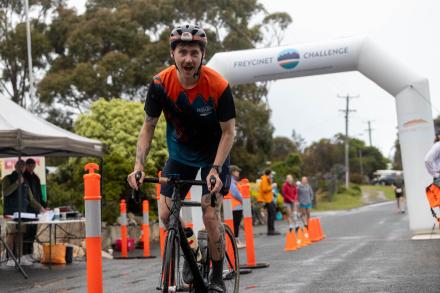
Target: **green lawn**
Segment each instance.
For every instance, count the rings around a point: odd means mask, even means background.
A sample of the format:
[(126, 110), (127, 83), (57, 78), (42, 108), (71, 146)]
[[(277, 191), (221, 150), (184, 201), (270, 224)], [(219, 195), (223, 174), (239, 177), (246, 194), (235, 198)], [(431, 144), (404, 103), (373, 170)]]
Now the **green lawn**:
[[(327, 201), (324, 196), (324, 194), (318, 194), (317, 197), (318, 201), (317, 208), (314, 208), (314, 210), (319, 211), (340, 210), (344, 210), (356, 208), (363, 206), (365, 203), (362, 198), (362, 192), (368, 192), (370, 195), (370, 199), (374, 202), (378, 202), (386, 200), (394, 200), (394, 192), (392, 187), (386, 186), (373, 186), (364, 185), (360, 186), (361, 191), (351, 188), (350, 188), (348, 192), (346, 191), (342, 193), (335, 194), (332, 202)], [(381, 196), (384, 195), (385, 199)]]
[(363, 191), (369, 191), (373, 193), (376, 192), (383, 192), (384, 195), (387, 200), (394, 200), (395, 198), (395, 196), (393, 188), (390, 186), (369, 185), (368, 185), (363, 185), (361, 187)]
[(317, 208), (312, 209), (318, 211), (339, 210), (343, 210), (350, 209), (362, 206), (363, 205), (362, 200), (360, 196), (353, 196), (349, 194), (345, 193), (341, 193), (343, 194), (336, 194), (332, 202), (329, 202), (324, 200), (318, 201)]

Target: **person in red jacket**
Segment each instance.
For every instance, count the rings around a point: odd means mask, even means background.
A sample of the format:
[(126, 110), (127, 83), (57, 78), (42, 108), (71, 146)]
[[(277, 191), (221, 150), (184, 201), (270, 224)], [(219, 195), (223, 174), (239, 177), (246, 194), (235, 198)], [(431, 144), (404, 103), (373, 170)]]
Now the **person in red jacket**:
[(290, 174), (286, 176), (286, 180), (282, 188), (282, 194), (284, 199), (284, 203), (287, 213), (287, 218), (289, 226), (289, 231), (292, 231), (294, 226), (297, 227), (296, 222), (298, 207), (298, 201), (297, 188), (293, 178)]

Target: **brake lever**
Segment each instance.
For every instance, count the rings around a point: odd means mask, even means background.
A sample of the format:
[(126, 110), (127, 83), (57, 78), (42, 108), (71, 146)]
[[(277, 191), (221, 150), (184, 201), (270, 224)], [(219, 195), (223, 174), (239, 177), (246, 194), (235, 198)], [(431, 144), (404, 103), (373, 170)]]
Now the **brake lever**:
[[(211, 207), (215, 207), (216, 205), (217, 200), (215, 192), (211, 192)], [(216, 183), (216, 179), (215, 176), (211, 175), (210, 180), (211, 190), (213, 189)]]
[(142, 176), (142, 175), (141, 171), (137, 171), (135, 175), (135, 177), (138, 188), (137, 190), (135, 189), (132, 190), (132, 200), (137, 204), (139, 204), (141, 202), (140, 195), (140, 184), (141, 186), (140, 180)]

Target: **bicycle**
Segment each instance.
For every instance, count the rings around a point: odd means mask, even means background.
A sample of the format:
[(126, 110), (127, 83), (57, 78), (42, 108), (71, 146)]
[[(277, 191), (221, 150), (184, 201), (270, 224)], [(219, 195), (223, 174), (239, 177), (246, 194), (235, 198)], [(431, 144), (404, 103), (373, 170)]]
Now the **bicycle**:
[[(180, 189), (182, 185), (206, 185), (206, 182), (197, 180), (180, 180), (176, 175), (171, 177), (149, 178), (144, 178), (144, 182), (151, 183), (170, 184), (174, 185), (174, 191), (172, 197), (172, 206), (170, 211), (168, 231), (164, 251), (160, 283), (157, 289), (165, 293), (184, 292), (207, 293), (211, 268), (208, 245), (201, 247), (203, 257), (201, 262), (197, 262), (195, 255), (188, 242), (179, 217), (181, 208), (185, 206), (189, 207), (202, 205), (198, 202), (182, 201), (180, 197)], [(223, 279), (228, 293), (235, 293), (239, 292), (239, 257), (234, 235), (230, 227), (224, 224), (225, 232), (225, 240), (226, 247), (223, 268)], [(192, 273), (193, 279), (193, 284), (185, 284), (181, 276), (180, 257), (181, 250), (183, 252), (183, 256), (187, 262)], [(216, 197), (211, 195), (211, 206), (216, 207)], [(211, 177), (210, 185), (215, 186), (215, 177)], [(139, 181), (141, 175), (139, 172), (136, 176), (136, 180)]]

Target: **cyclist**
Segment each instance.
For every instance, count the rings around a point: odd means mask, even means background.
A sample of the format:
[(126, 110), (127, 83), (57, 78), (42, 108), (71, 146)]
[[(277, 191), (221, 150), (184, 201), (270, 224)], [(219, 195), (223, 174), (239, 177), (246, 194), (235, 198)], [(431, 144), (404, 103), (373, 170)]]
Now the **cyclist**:
[[(128, 181), (131, 187), (137, 189), (135, 175), (138, 171), (142, 172), (141, 183), (144, 178), (144, 163), (150, 149), (155, 128), (162, 110), (167, 123), (167, 141), (169, 156), (162, 173), (165, 177), (171, 174), (179, 174), (180, 179), (194, 179), (200, 168), (202, 178), (206, 178), (208, 184), (210, 176), (215, 176), (217, 182), (213, 188), (204, 186), (201, 200), (203, 215), (203, 221), (209, 236), (208, 246), (210, 251), (212, 263), (212, 273), (208, 292), (225, 292), (225, 287), (222, 276), (225, 247), (224, 230), (220, 216), (220, 211), (224, 196), (228, 193), (230, 184), (229, 165), (229, 154), (232, 147), (235, 134), (235, 108), (232, 93), (228, 83), (220, 74), (202, 64), (207, 42), (207, 36), (203, 29), (195, 25), (185, 24), (174, 28), (171, 32), (169, 40), (170, 46), (170, 55), (175, 64), (171, 66), (154, 76), (149, 88), (145, 104), (146, 116), (138, 138), (135, 166), (133, 172), (128, 175)], [(165, 226), (168, 222), (173, 187), (169, 185), (162, 185), (160, 193), (160, 217)], [(216, 194), (217, 204), (215, 208), (211, 207), (210, 193)], [(184, 198), (191, 186), (187, 186), (181, 189), (181, 197)]]

